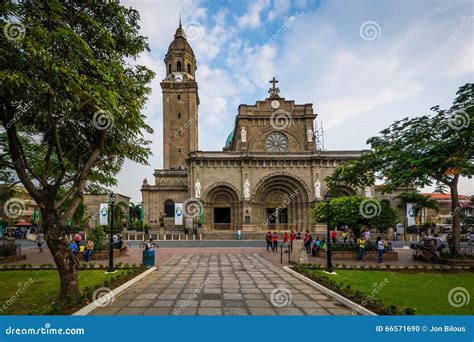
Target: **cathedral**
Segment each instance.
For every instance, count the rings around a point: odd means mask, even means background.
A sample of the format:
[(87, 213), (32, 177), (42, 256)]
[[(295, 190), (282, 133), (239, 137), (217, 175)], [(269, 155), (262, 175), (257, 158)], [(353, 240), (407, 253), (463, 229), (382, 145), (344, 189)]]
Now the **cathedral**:
[[(319, 149), (315, 141), (314, 124), (317, 115), (311, 103), (298, 104), (281, 96), (275, 77), (271, 80), (268, 96), (252, 105), (243, 104), (239, 105), (233, 130), (229, 134), (221, 151), (200, 151), (198, 141), (199, 101), (196, 57), (180, 24), (165, 56), (166, 76), (161, 83), (163, 98), (163, 168), (154, 171), (154, 185), (144, 180), (141, 190), (143, 199), (144, 220), (155, 229), (178, 230), (198, 226), (205, 232), (224, 231), (303, 230), (310, 229), (315, 224), (310, 211), (318, 201), (322, 201), (327, 189), (324, 180), (341, 161), (358, 157), (369, 151), (329, 151)], [(354, 189), (347, 187), (342, 190), (348, 195), (366, 195), (375, 189)]]

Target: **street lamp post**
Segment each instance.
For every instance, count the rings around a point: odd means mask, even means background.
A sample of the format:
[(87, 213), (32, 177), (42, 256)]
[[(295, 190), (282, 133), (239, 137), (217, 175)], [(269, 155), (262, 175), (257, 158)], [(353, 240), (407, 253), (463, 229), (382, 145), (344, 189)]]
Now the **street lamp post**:
[(328, 191), (325, 196), (326, 205), (327, 213), (327, 267), (326, 271), (329, 273), (333, 273), (332, 258), (332, 245), (330, 233), (330, 202), (331, 196), (329, 191)]
[(115, 272), (115, 270), (113, 262), (113, 237), (114, 217), (114, 209), (116, 197), (114, 193), (112, 192), (109, 197), (110, 209), (111, 218), (110, 223), (110, 231), (109, 244), (110, 242), (109, 249), (109, 266), (108, 271), (109, 273), (114, 272)]

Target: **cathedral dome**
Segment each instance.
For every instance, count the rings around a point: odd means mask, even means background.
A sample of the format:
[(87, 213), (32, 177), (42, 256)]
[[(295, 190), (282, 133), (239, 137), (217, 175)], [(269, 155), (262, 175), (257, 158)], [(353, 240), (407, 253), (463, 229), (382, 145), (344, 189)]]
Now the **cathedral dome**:
[(232, 142), (234, 135), (234, 130), (232, 130), (227, 137), (224, 149), (227, 149), (231, 147)]
[(186, 37), (184, 30), (180, 24), (174, 36), (174, 39), (169, 46), (167, 54), (169, 54), (172, 52), (187, 52), (194, 56), (194, 53), (189, 43), (187, 42)]

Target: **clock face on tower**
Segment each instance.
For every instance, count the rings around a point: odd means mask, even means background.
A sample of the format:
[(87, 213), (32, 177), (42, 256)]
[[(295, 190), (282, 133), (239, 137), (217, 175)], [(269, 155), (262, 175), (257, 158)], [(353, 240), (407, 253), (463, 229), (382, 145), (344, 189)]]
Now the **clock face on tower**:
[(280, 106), (280, 104), (278, 100), (273, 100), (271, 103), (271, 107), (274, 109), (278, 109)]
[(177, 82), (181, 82), (185, 79), (184, 78), (183, 74), (179, 73), (178, 72), (175, 76), (175, 81)]

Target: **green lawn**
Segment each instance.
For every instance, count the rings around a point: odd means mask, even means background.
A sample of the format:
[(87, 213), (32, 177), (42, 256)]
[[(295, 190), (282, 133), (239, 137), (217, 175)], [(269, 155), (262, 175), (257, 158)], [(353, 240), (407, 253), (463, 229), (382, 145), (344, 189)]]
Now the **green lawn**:
[[(342, 285), (343, 288), (350, 284), (352, 290), (364, 292), (364, 297), (373, 294), (374, 298), (382, 300), (385, 306), (395, 305), (400, 309), (407, 307), (416, 308), (416, 315), (474, 315), (474, 273), (429, 273), (425, 272), (415, 273), (409, 273), (382, 271), (342, 270), (336, 269), (337, 275), (329, 275), (325, 274), (320, 270), (308, 270), (309, 273), (318, 276), (324, 275)], [(466, 306), (456, 307), (451, 306), (448, 300), (448, 295), (451, 289), (461, 287), (465, 289), (469, 292), (470, 299)], [(379, 293), (372, 293), (377, 288)]]
[[(51, 304), (57, 297), (59, 293), (59, 276), (57, 270), (12, 270), (10, 271), (0, 271), (0, 315), (37, 314), (42, 314), (49, 308)], [(119, 270), (111, 275), (105, 274), (105, 270), (79, 270), (79, 284), (82, 291), (86, 286), (93, 287), (97, 285), (103, 286), (104, 281), (125, 272), (124, 270)], [(18, 294), (17, 299), (13, 298)], [(22, 294), (18, 290), (23, 290)]]

